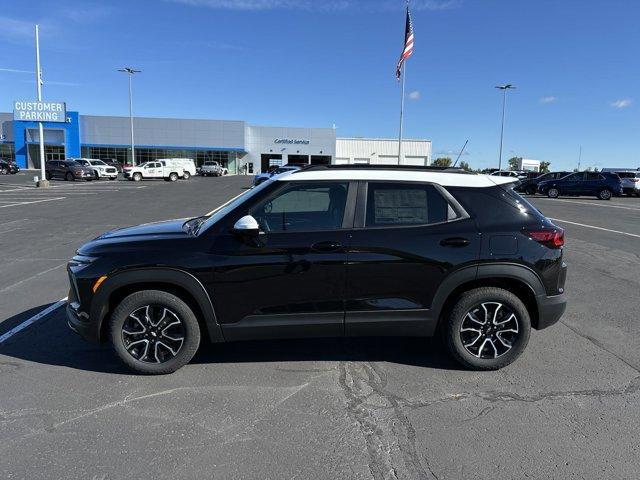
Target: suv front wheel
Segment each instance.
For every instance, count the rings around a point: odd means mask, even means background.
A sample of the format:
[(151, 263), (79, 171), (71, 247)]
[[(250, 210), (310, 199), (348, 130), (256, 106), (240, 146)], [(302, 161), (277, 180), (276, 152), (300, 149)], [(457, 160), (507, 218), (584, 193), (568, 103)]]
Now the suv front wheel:
[(111, 316), (110, 327), (111, 340), (118, 356), (127, 366), (136, 372), (146, 374), (163, 374), (172, 373), (188, 363), (196, 353), (200, 342), (200, 327), (193, 312), (186, 303), (176, 296), (167, 292), (156, 290), (144, 290), (129, 295), (118, 305)]
[(599, 190), (598, 197), (599, 199), (604, 200), (610, 200), (612, 196), (612, 192), (608, 189), (605, 188), (600, 191)]
[(492, 287), (482, 287), (463, 293), (454, 306), (447, 325), (446, 333), (448, 348), (455, 359), (467, 368), (478, 370), (492, 370), (502, 368), (517, 359), (528, 343), (531, 327), (530, 316), (523, 302), (514, 294), (504, 289)]

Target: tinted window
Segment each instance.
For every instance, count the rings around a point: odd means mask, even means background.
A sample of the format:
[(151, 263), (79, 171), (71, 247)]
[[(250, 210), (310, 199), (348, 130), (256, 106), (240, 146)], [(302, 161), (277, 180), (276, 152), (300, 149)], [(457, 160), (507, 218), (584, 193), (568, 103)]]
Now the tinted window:
[(310, 183), (286, 182), (285, 187), (277, 190), (275, 193), (252, 208), (249, 213), (256, 218), (261, 227), (266, 231), (300, 231), (331, 230), (341, 228), (346, 204), (348, 182), (328, 182)]
[(583, 174), (581, 173), (574, 173), (564, 178), (564, 180), (575, 181), (577, 181), (582, 180), (583, 176)]
[(366, 226), (399, 226), (416, 225), (442, 222), (457, 217), (447, 202), (437, 189), (431, 185), (418, 184), (384, 183), (372, 183), (368, 183)]
[(598, 173), (594, 172), (586, 172), (585, 176), (585, 180), (599, 180), (604, 178)]

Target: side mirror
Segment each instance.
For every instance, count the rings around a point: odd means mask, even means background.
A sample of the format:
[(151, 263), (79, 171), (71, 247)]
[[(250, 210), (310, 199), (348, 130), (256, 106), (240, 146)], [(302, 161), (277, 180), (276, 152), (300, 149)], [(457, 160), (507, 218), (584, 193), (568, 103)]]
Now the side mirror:
[(246, 215), (241, 218), (234, 224), (233, 231), (238, 234), (252, 236), (256, 236), (260, 233), (260, 229), (259, 225), (257, 221), (254, 217), (250, 215)]

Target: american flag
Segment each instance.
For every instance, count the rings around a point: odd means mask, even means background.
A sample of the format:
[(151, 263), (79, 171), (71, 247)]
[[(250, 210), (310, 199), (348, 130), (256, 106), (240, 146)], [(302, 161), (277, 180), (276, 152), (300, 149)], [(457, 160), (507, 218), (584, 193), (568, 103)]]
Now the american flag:
[(396, 74), (397, 79), (400, 80), (402, 73), (402, 66), (406, 59), (411, 56), (413, 52), (414, 42), (414, 36), (412, 23), (408, 5), (407, 5), (406, 18), (405, 37), (404, 48), (397, 65)]

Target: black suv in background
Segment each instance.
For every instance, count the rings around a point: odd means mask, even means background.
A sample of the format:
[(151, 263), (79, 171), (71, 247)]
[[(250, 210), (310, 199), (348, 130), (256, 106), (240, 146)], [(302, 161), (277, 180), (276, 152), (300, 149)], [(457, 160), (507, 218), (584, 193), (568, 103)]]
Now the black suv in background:
[(16, 163), (11, 160), (1, 159), (0, 160), (0, 175), (16, 174), (20, 169), (19, 168)]
[(68, 266), (70, 285), (67, 309), (69, 326), (87, 340), (112, 342), (121, 361), (137, 372), (157, 374), (173, 372), (190, 361), (202, 340), (221, 342), (266, 338), (348, 336), (430, 336), (439, 331), (453, 356), (465, 367), (476, 369), (498, 369), (514, 361), (526, 347), (531, 329), (543, 329), (558, 321), (565, 309), (564, 283), (567, 269), (563, 261), (564, 232), (511, 189), (513, 179), (445, 170), (394, 167), (390, 169), (317, 166), (278, 175), (249, 190), (206, 216), (153, 223), (111, 231), (80, 247)]
[(519, 192), (523, 192), (530, 195), (534, 195), (537, 192), (538, 184), (543, 181), (560, 179), (572, 173), (571, 172), (565, 171), (560, 171), (558, 172), (551, 172), (528, 178), (523, 180), (519, 183), (515, 189)]
[(45, 163), (45, 175), (47, 180), (58, 177), (68, 181), (81, 180), (92, 181), (95, 177), (95, 173), (93, 169), (89, 167), (86, 167), (73, 160), (54, 160)]
[(573, 173), (560, 179), (548, 180), (539, 182), (538, 187), (538, 192), (551, 198), (556, 198), (561, 195), (576, 196), (584, 195), (595, 196), (602, 200), (610, 200), (612, 196), (618, 196), (622, 195), (623, 191), (621, 179), (617, 174), (608, 172), (594, 172), (587, 171)]

